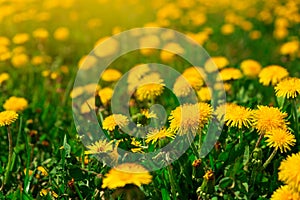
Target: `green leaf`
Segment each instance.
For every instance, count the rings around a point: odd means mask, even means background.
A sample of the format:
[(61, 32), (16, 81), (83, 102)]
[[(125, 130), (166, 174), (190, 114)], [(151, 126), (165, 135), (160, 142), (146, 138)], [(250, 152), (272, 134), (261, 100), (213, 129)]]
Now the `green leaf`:
[(224, 190), (225, 189), (232, 186), (234, 182), (234, 180), (233, 179), (229, 177), (224, 177), (226, 178), (222, 178), (219, 183), (219, 187)]
[(66, 154), (66, 158), (70, 158), (71, 147), (67, 142), (67, 138), (65, 134), (64, 139), (63, 146)]
[(161, 191), (162, 196), (162, 200), (172, 200), (170, 198), (170, 194), (168, 192), (165, 188), (162, 188)]
[(249, 146), (247, 146), (249, 145), (245, 146), (245, 148), (243, 160), (243, 165), (246, 165), (249, 161), (250, 155)]

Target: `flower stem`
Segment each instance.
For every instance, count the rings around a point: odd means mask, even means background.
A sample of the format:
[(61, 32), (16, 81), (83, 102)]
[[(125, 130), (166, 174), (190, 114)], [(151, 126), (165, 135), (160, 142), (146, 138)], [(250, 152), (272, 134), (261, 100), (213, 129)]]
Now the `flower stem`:
[(300, 150), (300, 145), (299, 147), (300, 142), (299, 131), (299, 125), (297, 111), (297, 106), (296, 99), (293, 99), (292, 105), (293, 109), (294, 120), (295, 124), (295, 134), (296, 140), (298, 144), (297, 147), (298, 145), (298, 150)]
[(264, 133), (261, 133), (256, 143), (255, 148), (258, 148), (259, 145), (264, 136)]
[(6, 168), (4, 183), (4, 185), (6, 185), (8, 181), (11, 168), (12, 163), (13, 149), (13, 145), (12, 136), (10, 128), (10, 126), (7, 126), (8, 139), (9, 145), (9, 151), (8, 160), (8, 164)]
[(270, 163), (276, 154), (277, 153), (277, 149), (274, 149), (270, 156), (269, 157), (266, 161), (263, 166), (263, 169), (265, 169)]
[(173, 170), (171, 165), (170, 164), (167, 168), (168, 171), (169, 179), (171, 187), (172, 199), (177, 199), (177, 192), (180, 192), (180, 189), (176, 183), (174, 179), (174, 177)]

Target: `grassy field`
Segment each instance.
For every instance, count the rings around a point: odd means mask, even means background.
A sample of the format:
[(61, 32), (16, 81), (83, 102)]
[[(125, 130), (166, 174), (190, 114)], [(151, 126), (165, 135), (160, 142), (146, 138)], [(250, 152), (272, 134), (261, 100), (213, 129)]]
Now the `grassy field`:
[[(55, 0), (0, 0), (0, 199), (181, 199), (274, 199), (300, 200), (300, 134), (299, 129), (300, 103), (300, 45), (299, 41), (300, 27), (300, 0), (241, 1), (218, 0), (214, 1), (196, 0), (130, 0), (126, 1), (116, 0), (67, 0), (63, 1)], [(188, 60), (161, 49), (146, 49), (136, 50), (121, 56), (110, 64), (106, 70), (95, 84), (73, 86), (79, 69), (87, 72), (95, 59), (101, 63), (102, 56), (119, 50), (120, 45), (110, 44), (106, 50), (90, 54), (94, 47), (114, 35), (130, 29), (160, 27), (175, 30), (189, 37), (212, 57), (204, 61), (202, 66), (193, 66)], [(148, 36), (139, 36), (138, 44), (151, 44), (158, 43), (177, 52), (189, 52), (185, 45), (172, 42), (173, 34), (158, 35), (152, 33)], [(177, 139), (191, 143), (187, 150), (177, 158), (182, 146), (178, 145), (162, 156), (158, 154), (150, 160), (162, 167), (155, 168), (148, 161), (128, 155), (147, 155), (170, 144), (176, 144)], [(152, 68), (148, 63), (160, 63), (170, 67), (184, 76), (184, 81), (165, 72), (163, 67)], [(113, 112), (111, 106), (111, 98), (113, 102), (124, 104), (130, 116), (126, 116), (121, 111)], [(216, 140), (212, 149), (205, 156), (199, 153), (208, 140)], [(94, 122), (91, 113), (95, 114), (97, 121), (106, 137), (88, 127)], [(79, 112), (87, 124), (75, 124), (73, 116)], [(215, 102), (214, 90), (226, 93), (226, 99), (217, 92), (215, 97), (226, 101)], [(219, 129), (220, 137), (210, 134), (211, 128)], [(160, 113), (154, 108), (157, 103), (165, 109), (164, 113)], [(141, 64), (145, 64), (143, 69), (130, 70)], [(216, 82), (210, 83), (207, 77), (213, 77)], [(181, 104), (178, 99), (183, 99), (186, 104)], [(131, 128), (130, 122), (138, 125)]]

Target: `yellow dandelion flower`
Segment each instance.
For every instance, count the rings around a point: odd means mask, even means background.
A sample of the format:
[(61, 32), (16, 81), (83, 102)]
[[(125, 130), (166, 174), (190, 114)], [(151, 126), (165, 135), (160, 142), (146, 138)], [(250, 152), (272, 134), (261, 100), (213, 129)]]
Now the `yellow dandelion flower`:
[(137, 88), (136, 93), (137, 99), (141, 101), (146, 100), (150, 100), (155, 98), (159, 96), (163, 93), (164, 88), (164, 84), (160, 83), (161, 84), (153, 83), (147, 83)]
[(187, 69), (182, 73), (182, 75), (187, 81), (195, 90), (199, 90), (200, 88), (204, 83), (204, 82), (201, 71), (197, 71), (199, 70), (195, 67), (191, 67)]
[(106, 188), (113, 189), (120, 187), (123, 187), (128, 184), (133, 184), (139, 187), (143, 184), (148, 184), (152, 181), (152, 177), (148, 171), (142, 166), (134, 163), (125, 163), (120, 165), (119, 165), (112, 169), (104, 176), (102, 188)]
[(19, 44), (17, 45), (22, 44), (23, 44), (29, 40), (29, 35), (26, 33), (19, 33), (15, 35), (12, 40), (14, 44)]
[(112, 91), (114, 90), (108, 87), (106, 87), (104, 88), (99, 90), (98, 94), (103, 105), (107, 105), (111, 99), (114, 91)]
[(193, 75), (203, 80), (204, 79), (207, 77), (206, 72), (203, 70), (204, 69), (196, 66), (191, 66), (193, 67), (190, 67), (184, 70), (185, 71), (181, 74), (184, 76), (193, 76)]
[(212, 109), (210, 105), (206, 103), (202, 103), (194, 104), (185, 104), (176, 108), (175, 110), (171, 111), (171, 113), (168, 119), (169, 119), (170, 123), (170, 130), (174, 132), (178, 131), (179, 135), (182, 135), (190, 132), (195, 134), (197, 131), (204, 127), (205, 124), (207, 124), (212, 114)]
[[(156, 47), (158, 48), (160, 44), (160, 38), (155, 35), (149, 34), (151, 35), (144, 36), (139, 39), (139, 43), (141, 47), (150, 47), (148, 46)], [(150, 55), (156, 50), (148, 48), (147, 48), (144, 48), (140, 49), (141, 54), (146, 55)]]
[(285, 119), (288, 116), (287, 113), (283, 112), (281, 112), (278, 108), (265, 106), (258, 106), (258, 109), (254, 111), (253, 122), (254, 127), (258, 130), (260, 134), (265, 134), (265, 133), (274, 129), (284, 129), (285, 131), (287, 123)]
[(214, 178), (214, 172), (212, 170), (208, 170), (207, 172), (206, 170), (205, 176), (204, 174), (203, 178), (208, 181), (209, 180), (215, 179)]
[(154, 112), (150, 112), (149, 109), (142, 109), (141, 112), (142, 116), (143, 115), (148, 119), (153, 118), (157, 118), (157, 116)]
[(88, 84), (84, 86), (83, 87), (84, 92), (85, 92), (89, 94), (93, 94), (97, 93), (100, 89), (100, 86), (96, 83), (92, 83)]
[(260, 73), (259, 74), (259, 82), (263, 84), (264, 86), (268, 86), (271, 82), (272, 85), (275, 85), (281, 80), (289, 75), (288, 71), (284, 68), (280, 66), (276, 65), (271, 65), (262, 69)]
[[(132, 85), (138, 83), (142, 78), (144, 76), (150, 71), (150, 69), (149, 65), (145, 64), (141, 64), (137, 65), (130, 70), (128, 74), (127, 81), (129, 85)], [(159, 78), (160, 80), (160, 75)]]
[(262, 67), (260, 63), (256, 61), (251, 59), (246, 59), (248, 60), (244, 60), (240, 65), (241, 68), (244, 75), (250, 77), (257, 77), (260, 72)]
[(93, 56), (89, 55), (85, 55), (87, 56), (84, 56), (79, 60), (78, 65), (79, 69), (83, 70), (87, 70), (95, 66), (97, 62), (97, 58)]
[(234, 25), (230, 24), (224, 24), (221, 28), (221, 33), (224, 35), (228, 35), (232, 34), (235, 30), (235, 29)]
[(22, 111), (28, 107), (28, 103), (26, 99), (25, 98), (12, 96), (13, 97), (11, 97), (5, 101), (4, 105), (3, 106), (4, 109), (6, 110), (10, 110), (18, 112), (18, 111)]
[(46, 196), (48, 194), (49, 190), (50, 189), (45, 189), (43, 188), (39, 193), (41, 197)]
[(300, 195), (296, 192), (291, 189), (288, 185), (283, 185), (285, 186), (282, 186), (275, 191), (274, 192), (271, 197), (270, 200), (296, 200), (300, 199)]
[(291, 41), (283, 44), (280, 49), (280, 53), (283, 55), (292, 55), (296, 53), (297, 53), (297, 52), (299, 49), (299, 41), (295, 40), (293, 41)]
[(13, 123), (17, 120), (18, 116), (18, 114), (14, 111), (4, 111), (0, 112), (0, 127), (5, 126), (7, 126)]
[(85, 114), (95, 110), (95, 97), (91, 97), (85, 101), (81, 106), (80, 109), (81, 113)]
[(210, 101), (211, 99), (212, 94), (211, 93), (210, 89), (207, 87), (203, 87), (197, 92), (198, 98), (199, 96), (200, 101)]
[(235, 68), (224, 68), (226, 69), (222, 69), (220, 73), (220, 77), (223, 81), (236, 80), (241, 78), (242, 76), (242, 74), (240, 70)]
[(252, 124), (252, 119), (253, 113), (251, 109), (241, 106), (234, 104), (230, 104), (230, 105), (226, 107), (226, 110), (224, 120), (227, 126), (230, 127), (236, 127), (240, 129), (243, 127), (245, 127), (249, 128)]
[(48, 176), (48, 173), (46, 169), (42, 166), (38, 166), (37, 168), (38, 172), (39, 170), (43, 176)]
[(162, 50), (160, 56), (161, 60), (165, 62), (170, 62), (174, 59), (177, 54), (179, 55), (183, 53), (184, 53), (185, 50), (177, 43), (172, 42), (167, 44), (161, 49), (165, 49), (166, 50)]
[(211, 72), (213, 72), (217, 70), (217, 69), (221, 69), (229, 65), (229, 61), (226, 57), (220, 56), (215, 56), (217, 57), (212, 57), (205, 62), (204, 67), (206, 71), (210, 73)]
[(261, 39), (262, 33), (258, 30), (252, 30), (254, 31), (250, 31), (249, 35), (250, 39), (255, 40), (259, 39), (260, 37)]
[(276, 96), (280, 97), (289, 98), (293, 98), (297, 97), (300, 93), (300, 79), (298, 78), (288, 78), (284, 80), (279, 82), (276, 86), (275, 88)]
[(74, 88), (73, 88), (70, 94), (71, 99), (72, 98), (75, 98), (81, 96), (84, 92), (84, 91), (83, 87), (79, 87), (81, 86)]
[(109, 82), (113, 82), (119, 80), (121, 78), (122, 74), (121, 72), (115, 69), (106, 69), (102, 74), (102, 80)]
[(85, 154), (92, 154), (107, 153), (113, 151), (113, 144), (112, 146), (113, 140), (109, 142), (108, 142), (104, 140), (100, 140), (96, 142), (91, 144), (92, 145), (85, 146), (90, 150), (85, 151)]
[(0, 46), (9, 46), (10, 45), (10, 41), (9, 38), (1, 36), (0, 37)]
[(183, 76), (179, 76), (176, 80), (173, 87), (173, 91), (176, 96), (180, 97), (184, 97), (189, 95), (193, 90), (192, 86), (189, 83)]
[(119, 50), (120, 46), (119, 41), (115, 39), (107, 37), (104, 37), (97, 41), (97, 44), (102, 44), (100, 43), (104, 42), (105, 46), (105, 50), (101, 45), (100, 46), (96, 46), (94, 52), (96, 56), (101, 57), (105, 57), (113, 55), (113, 54)]
[(265, 137), (267, 138), (266, 142), (269, 147), (274, 147), (277, 151), (279, 148), (281, 153), (288, 151), (286, 150), (291, 150), (291, 146), (294, 146), (296, 141), (295, 136), (288, 131), (287, 130), (279, 129), (274, 129), (266, 133)]
[(0, 84), (1, 86), (3, 82), (7, 81), (10, 77), (8, 73), (1, 73), (0, 76)]
[(146, 143), (150, 143), (154, 144), (156, 142), (161, 139), (168, 138), (172, 138), (172, 140), (175, 136), (175, 133), (166, 129), (167, 128), (163, 128), (159, 129), (153, 130), (147, 134), (147, 137), (145, 141)]
[(43, 56), (35, 56), (31, 59), (31, 63), (34, 65), (40, 65), (44, 63), (44, 59)]
[(143, 152), (143, 148), (141, 142), (136, 140), (134, 137), (131, 142), (131, 146), (132, 145), (136, 147), (129, 149), (134, 153), (138, 152), (141, 153)]
[(292, 189), (298, 192), (299, 194), (300, 190), (300, 164), (299, 166), (300, 160), (300, 153), (296, 153), (298, 154), (293, 154), (289, 156), (284, 160), (281, 163), (279, 168), (278, 177), (279, 180), (284, 182), (286, 184)]
[(103, 129), (111, 131), (113, 131), (117, 125), (118, 126), (121, 128), (127, 126), (129, 124), (129, 120), (125, 115), (119, 114), (113, 114), (109, 116), (104, 119), (103, 124)]
[(40, 40), (44, 40), (47, 39), (49, 34), (47, 30), (43, 28), (39, 28), (33, 31), (33, 37)]
[(15, 55), (14, 55), (11, 60), (12, 65), (17, 68), (22, 67), (28, 63), (29, 61), (29, 59), (27, 55), (23, 53)]
[(60, 27), (56, 29), (53, 36), (54, 36), (55, 39), (59, 41), (64, 41), (68, 39), (69, 35), (69, 29), (65, 27)]
[(21, 54), (26, 52), (26, 48), (23, 46), (18, 46), (14, 48), (13, 47), (12, 53), (16, 55), (17, 54)]

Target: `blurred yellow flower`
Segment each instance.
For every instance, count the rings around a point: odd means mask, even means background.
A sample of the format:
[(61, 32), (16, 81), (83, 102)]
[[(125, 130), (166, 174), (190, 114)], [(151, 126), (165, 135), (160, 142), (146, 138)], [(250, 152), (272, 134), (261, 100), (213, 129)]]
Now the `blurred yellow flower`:
[(15, 35), (12, 40), (14, 44), (19, 44), (17, 45), (22, 44), (23, 44), (29, 40), (29, 34), (25, 33), (19, 33)]
[(233, 33), (235, 29), (234, 25), (232, 24), (224, 24), (221, 28), (221, 33), (224, 35), (229, 35)]
[(240, 70), (235, 68), (225, 68), (223, 69), (222, 69), (220, 73), (220, 77), (223, 81), (236, 80), (241, 78), (242, 76), (242, 74)]
[[(107, 37), (104, 37), (97, 41), (96, 45), (97, 43), (97, 45), (94, 50), (95, 55), (99, 57), (105, 57), (110, 56), (117, 52), (119, 50), (120, 46), (119, 41), (115, 39)], [(98, 44), (101, 44), (100, 47)], [(104, 50), (104, 46), (105, 44), (105, 48)]]
[(250, 32), (249, 35), (250, 39), (255, 40), (259, 39), (259, 37), (260, 39), (262, 35), (260, 31), (258, 30), (254, 30)]
[(275, 88), (276, 96), (280, 97), (289, 98), (296, 98), (300, 93), (300, 79), (298, 78), (288, 78), (281, 81), (275, 86)]
[(13, 66), (17, 68), (25, 66), (29, 61), (29, 59), (27, 55), (23, 53), (22, 54), (18, 54), (13, 56), (11, 60)]
[(129, 123), (129, 118), (128, 120), (127, 116), (120, 114), (113, 114), (107, 117), (103, 120), (103, 129), (107, 130), (112, 131), (117, 127), (115, 126), (119, 126), (121, 128), (127, 126)]
[(271, 197), (270, 200), (298, 200), (300, 199), (300, 195), (296, 192), (291, 189), (288, 185), (285, 185), (280, 187), (275, 191), (274, 192)]
[(288, 115), (284, 112), (281, 112), (278, 108), (265, 106), (256, 106), (259, 108), (256, 110), (254, 110), (253, 123), (254, 127), (258, 130), (260, 134), (265, 134), (265, 133), (273, 130), (274, 129), (281, 129), (286, 130), (287, 128), (287, 123), (285, 119)]
[(213, 72), (219, 69), (221, 69), (229, 65), (229, 61), (226, 57), (220, 56), (216, 56), (218, 57), (212, 57), (206, 61), (204, 67), (206, 71), (210, 73), (211, 72)]
[(8, 73), (1, 73), (0, 76), (0, 86), (1, 86), (3, 82), (7, 81), (10, 77)]
[(280, 40), (285, 38), (289, 34), (288, 29), (284, 27), (283, 28), (279, 27), (281, 28), (275, 28), (274, 32), (273, 33), (274, 38)]
[(59, 41), (64, 41), (68, 39), (69, 37), (69, 29), (65, 27), (60, 27), (56, 29), (53, 36), (54, 36), (55, 39)]
[(106, 188), (113, 189), (120, 187), (123, 187), (128, 184), (133, 184), (139, 187), (143, 184), (148, 184), (152, 181), (152, 177), (148, 171), (142, 166), (138, 164), (132, 163), (125, 163), (119, 165), (112, 169), (104, 176), (102, 188)]
[(26, 99), (21, 97), (11, 96), (13, 97), (11, 97), (5, 101), (4, 105), (3, 103), (3, 108), (6, 110), (10, 110), (18, 112), (18, 111), (22, 111), (28, 107), (28, 103)]
[(256, 61), (251, 59), (248, 59), (241, 62), (240, 66), (244, 75), (250, 77), (257, 77), (260, 72), (262, 67), (260, 63)]
[(295, 40), (293, 41), (291, 41), (283, 44), (280, 48), (280, 53), (283, 55), (292, 55), (297, 53), (299, 49), (299, 41)]
[(87, 55), (83, 56), (79, 61), (78, 64), (78, 68), (83, 70), (87, 70), (91, 68), (96, 66), (97, 60), (97, 58), (93, 56), (89, 55)]
[(107, 105), (110, 101), (112, 97), (114, 91), (112, 91), (114, 90), (108, 87), (106, 87), (104, 88), (99, 90), (98, 94), (103, 105)]
[(81, 113), (85, 114), (86, 113), (90, 113), (88, 112), (94, 111), (95, 107), (96, 107), (95, 102), (95, 97), (93, 97), (95, 96), (91, 97), (84, 102), (81, 106), (80, 109)]
[(200, 88), (204, 83), (204, 79), (205, 73), (204, 74), (201, 68), (193, 67), (189, 67), (191, 68), (187, 68), (182, 74), (182, 75), (187, 81), (195, 90), (199, 90)]
[(194, 104), (185, 104), (177, 107), (175, 110), (171, 111), (171, 113), (168, 119), (169, 119), (170, 123), (170, 130), (174, 132), (178, 132), (179, 135), (183, 135), (189, 133), (193, 133), (194, 135), (198, 131), (203, 128), (205, 124), (207, 124), (212, 114), (212, 109), (210, 105), (206, 103), (202, 103)]
[(9, 38), (2, 36), (0, 36), (0, 46), (9, 46), (10, 45), (10, 41)]
[(4, 111), (0, 112), (0, 127), (5, 126), (7, 126), (13, 123), (17, 120), (18, 116), (18, 114), (14, 111)]
[(71, 98), (75, 98), (83, 94), (84, 90), (83, 87), (82, 87), (78, 86), (80, 87), (73, 88), (70, 94), (70, 96)]
[(179, 76), (176, 80), (173, 87), (173, 91), (176, 96), (180, 97), (184, 97), (190, 95), (193, 90), (193, 88), (185, 77), (181, 76)]
[(266, 131), (265, 137), (267, 138), (266, 143), (267, 141), (267, 146), (272, 147), (273, 147), (277, 150), (280, 149), (280, 152), (283, 153), (287, 151), (287, 150), (291, 150), (291, 146), (294, 146), (296, 141), (295, 136), (288, 131), (283, 129), (274, 129), (267, 132)]
[(300, 164), (299, 166), (300, 160), (300, 153), (296, 153), (296, 154), (289, 155), (286, 159), (282, 161), (279, 168), (278, 177), (279, 180), (282, 181), (286, 184), (293, 190), (298, 192), (299, 194), (300, 190)]
[(47, 30), (43, 28), (39, 28), (33, 31), (33, 37), (39, 40), (44, 40), (48, 38), (49, 34)]
[(102, 80), (109, 82), (113, 82), (119, 80), (121, 78), (122, 74), (121, 72), (115, 69), (106, 69), (102, 74), (101, 79), (102, 77)]
[(172, 140), (175, 136), (175, 132), (168, 130), (166, 128), (162, 128), (160, 129), (156, 129), (151, 131), (147, 134), (145, 142), (147, 143), (151, 143), (153, 144), (159, 140), (167, 138), (172, 138)]
[(259, 74), (259, 82), (263, 84), (264, 86), (268, 86), (270, 84), (275, 85), (281, 80), (289, 75), (288, 71), (284, 68), (280, 66), (276, 65), (271, 65), (262, 69), (260, 73)]
[(200, 101), (210, 101), (212, 96), (212, 94), (210, 90), (211, 89), (207, 87), (203, 87), (197, 92), (198, 98), (199, 96)]

